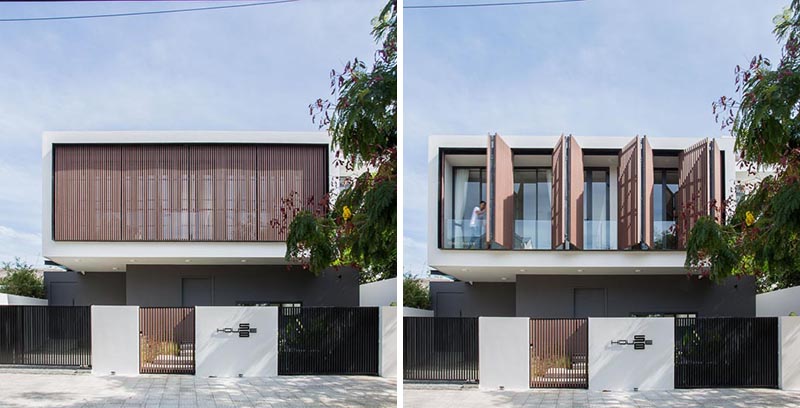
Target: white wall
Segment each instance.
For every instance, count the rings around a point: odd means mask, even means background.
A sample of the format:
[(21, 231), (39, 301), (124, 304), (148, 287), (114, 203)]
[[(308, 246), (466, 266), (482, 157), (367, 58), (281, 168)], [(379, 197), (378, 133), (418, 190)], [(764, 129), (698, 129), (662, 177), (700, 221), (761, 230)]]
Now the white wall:
[(380, 307), (379, 315), (380, 321), (380, 339), (379, 337), (380, 346), (379, 350), (380, 354), (380, 362), (379, 373), (381, 377), (397, 378), (397, 361), (398, 357), (397, 348), (397, 307), (386, 307)]
[(785, 390), (800, 390), (800, 317), (788, 317), (784, 316), (779, 318), (779, 387)]
[(505, 389), (526, 390), (530, 388), (530, 342), (529, 337), (530, 319), (526, 317), (479, 317), (479, 373), (480, 389), (489, 390), (498, 390), (501, 386)]
[(117, 375), (134, 376), (139, 374), (139, 306), (91, 306), (92, 366), (92, 374), (97, 375)]
[(756, 317), (769, 317), (788, 316), (792, 311), (800, 316), (800, 286), (783, 289), (756, 295)]
[[(588, 358), (589, 380), (589, 390), (631, 391), (635, 388), (641, 390), (668, 390), (674, 388), (674, 318), (589, 318), (589, 353)], [(646, 340), (652, 340), (652, 345), (646, 345), (644, 350), (637, 350), (631, 345), (624, 345), (611, 344), (612, 341), (626, 340), (632, 343), (635, 335), (644, 335)]]
[(31, 305), (48, 306), (48, 299), (41, 299), (30, 297), (22, 296), (0, 293), (0, 305)]
[[(278, 376), (278, 307), (205, 307), (197, 306), (195, 316), (195, 346), (196, 376), (236, 377), (241, 375), (248, 377), (259, 377)], [(237, 331), (240, 323), (247, 323), (258, 331), (243, 339), (236, 333), (217, 332), (217, 329), (230, 328)]]
[(384, 280), (360, 285), (359, 290), (360, 299), (359, 302), (361, 307), (371, 307), (390, 306), (393, 302), (397, 305), (397, 278), (392, 278)]
[(403, 317), (434, 317), (434, 311), (430, 310), (419, 309), (417, 308), (403, 307)]

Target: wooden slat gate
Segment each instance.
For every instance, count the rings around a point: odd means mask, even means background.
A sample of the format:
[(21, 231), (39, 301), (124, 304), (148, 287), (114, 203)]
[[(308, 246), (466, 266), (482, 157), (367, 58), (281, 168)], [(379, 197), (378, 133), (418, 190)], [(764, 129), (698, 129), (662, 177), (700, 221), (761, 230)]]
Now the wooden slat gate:
[(588, 388), (588, 318), (563, 318), (546, 319), (532, 318), (530, 322), (530, 383), (532, 388)]
[(139, 323), (140, 345), (140, 374), (194, 374), (195, 370), (195, 311), (193, 307), (141, 307)]
[(286, 307), (279, 309), (279, 340), (278, 371), (279, 375), (333, 374), (356, 375), (378, 375), (379, 317), (377, 307)]
[(460, 317), (404, 317), (403, 370), (403, 379), (409, 380), (478, 383), (479, 378), (479, 349), (478, 318)]
[(712, 388), (741, 387), (778, 388), (778, 319), (774, 317), (760, 317), (756, 318), (675, 318), (675, 388)]
[(0, 306), (0, 364), (38, 366), (79, 367), (91, 367), (91, 314), (88, 306)]

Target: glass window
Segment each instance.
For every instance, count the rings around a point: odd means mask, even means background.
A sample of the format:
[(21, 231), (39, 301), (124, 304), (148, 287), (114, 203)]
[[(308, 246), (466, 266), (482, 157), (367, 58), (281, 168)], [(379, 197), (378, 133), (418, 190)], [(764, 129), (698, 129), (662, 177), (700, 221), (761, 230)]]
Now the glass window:
[(515, 230), (514, 249), (551, 249), (551, 170), (546, 168), (521, 168), (514, 171), (514, 193)]
[(462, 249), (471, 248), (478, 249), (482, 247), (481, 243), (485, 241), (485, 212), (477, 216), (474, 223), (472, 219), (473, 209), (480, 206), (480, 202), (486, 200), (486, 173), (485, 168), (458, 167), (453, 169), (452, 208), (453, 219), (445, 220), (445, 235), (444, 243), (446, 248), (453, 248)]
[(677, 199), (679, 177), (677, 169), (654, 169), (654, 249), (677, 249), (677, 241), (675, 227), (678, 216)]
[[(610, 217), (609, 170), (604, 168), (602, 169), (586, 169), (584, 174), (585, 178), (584, 195), (584, 249), (611, 249), (616, 246), (616, 234), (611, 233), (612, 227)], [(612, 235), (614, 240), (612, 243)]]

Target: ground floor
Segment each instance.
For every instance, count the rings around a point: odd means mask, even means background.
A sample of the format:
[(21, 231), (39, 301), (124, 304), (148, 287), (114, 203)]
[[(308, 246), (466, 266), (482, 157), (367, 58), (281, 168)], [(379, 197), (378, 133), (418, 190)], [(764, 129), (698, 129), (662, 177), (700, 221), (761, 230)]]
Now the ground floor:
[(731, 278), (719, 283), (684, 275), (517, 275), (514, 282), (430, 282), (430, 293), (432, 306), (436, 317), (520, 316), (549, 318), (658, 316), (724, 316), (751, 317), (756, 315), (755, 301), (756, 290), (754, 277)]
[(696, 407), (739, 407), (743, 408), (766, 407), (797, 407), (800, 400), (800, 391), (786, 391), (770, 389), (685, 389), (664, 391), (616, 392), (589, 391), (584, 389), (541, 389), (521, 391), (479, 391), (476, 386), (425, 385), (404, 384), (403, 398), (405, 407), (457, 407), (461, 408), (482, 407), (578, 407), (656, 408), (677, 407), (689, 408)]
[(44, 277), (47, 294), (50, 304), (55, 306), (114, 305), (165, 306), (169, 307), (259, 305), (325, 306), (359, 307), (359, 276), (357, 270), (350, 268), (327, 269), (317, 276), (299, 266), (273, 265), (127, 265), (125, 272), (46, 272)]
[(252, 407), (289, 407), (312, 406), (339, 407), (395, 407), (397, 403), (396, 380), (377, 377), (347, 376), (288, 376), (264, 378), (244, 378), (226, 379), (171, 375), (150, 375), (135, 377), (97, 377), (87, 373), (61, 370), (0, 370), (0, 406), (10, 408), (61, 407), (65, 408), (92, 407)]

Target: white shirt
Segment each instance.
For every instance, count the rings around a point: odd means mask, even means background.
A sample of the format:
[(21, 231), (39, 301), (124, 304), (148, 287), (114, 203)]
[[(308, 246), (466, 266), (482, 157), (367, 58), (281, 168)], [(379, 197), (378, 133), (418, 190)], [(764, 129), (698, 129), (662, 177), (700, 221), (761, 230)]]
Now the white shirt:
[(484, 218), (485, 213), (481, 211), (479, 206), (475, 206), (473, 210), (470, 222), (470, 227), (474, 227), (478, 226), (478, 220), (482, 221)]

